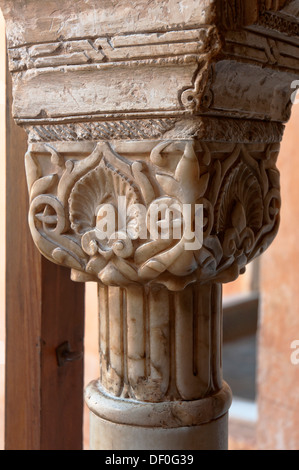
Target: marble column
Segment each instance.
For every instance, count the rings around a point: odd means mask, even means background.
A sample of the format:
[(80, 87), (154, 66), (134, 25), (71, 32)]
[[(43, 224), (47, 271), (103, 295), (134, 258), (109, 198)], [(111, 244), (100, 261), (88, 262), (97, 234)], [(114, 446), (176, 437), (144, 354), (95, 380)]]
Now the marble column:
[[(222, 377), (221, 352), (222, 322), (221, 285), (234, 280), (245, 271), (246, 265), (265, 250), (275, 238), (279, 227), (280, 197), (279, 173), (276, 164), (285, 124), (289, 118), (299, 68), (298, 9), (296, 1), (249, 1), (137, 0), (132, 2), (51, 1), (47, 2), (0, 0), (6, 21), (9, 65), (13, 77), (14, 119), (28, 134), (28, 149), (25, 160), (30, 202), (29, 223), (33, 239), (43, 255), (54, 262), (70, 268), (72, 280), (79, 282), (97, 281), (99, 288), (99, 377), (86, 388), (86, 399), (91, 415), (91, 449), (227, 449), (227, 422), (232, 393)], [(198, 220), (201, 228), (199, 236), (196, 230)]]

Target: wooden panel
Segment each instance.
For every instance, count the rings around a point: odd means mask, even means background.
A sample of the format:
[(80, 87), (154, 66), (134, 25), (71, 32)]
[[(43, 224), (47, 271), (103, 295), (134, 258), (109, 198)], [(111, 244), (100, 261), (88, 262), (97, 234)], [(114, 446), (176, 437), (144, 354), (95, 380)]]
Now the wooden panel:
[(17, 127), (11, 119), (11, 84), (7, 76), (7, 144), (6, 195), (7, 199), (6, 234), (6, 400), (5, 419), (6, 423), (5, 436), (7, 450), (71, 450), (82, 449), (83, 393), (83, 359), (57, 366), (56, 347), (66, 341), (70, 342), (72, 350), (83, 351), (84, 318), (84, 284), (73, 283), (70, 279), (68, 270), (54, 265), (42, 257), (32, 242), (27, 223), (28, 199), (24, 168), (24, 156), (27, 144), (25, 132)]
[(41, 329), (41, 340), (40, 344), (41, 352), (41, 378), (40, 382), (41, 398), (41, 421), (40, 426), (41, 430), (40, 443), (41, 449), (82, 449), (83, 415), (83, 354), (81, 359), (65, 363), (62, 367), (57, 366), (56, 348), (67, 340), (70, 344), (72, 351), (83, 352), (84, 332), (84, 284), (78, 284), (71, 281), (69, 269), (56, 266), (42, 257), (41, 290), (42, 294)]

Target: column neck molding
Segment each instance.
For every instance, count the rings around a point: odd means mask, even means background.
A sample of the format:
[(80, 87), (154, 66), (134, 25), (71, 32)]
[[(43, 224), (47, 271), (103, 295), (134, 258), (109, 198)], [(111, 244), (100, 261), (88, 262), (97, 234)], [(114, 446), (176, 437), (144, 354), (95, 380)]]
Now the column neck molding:
[(231, 118), (221, 119), (215, 117), (197, 116), (192, 118), (188, 117), (179, 118), (175, 117), (151, 118), (143, 119), (131, 118), (127, 120), (101, 121), (97, 120), (80, 121), (76, 120), (68, 122), (63, 121), (59, 123), (52, 122), (40, 124), (27, 124), (25, 128), (28, 134), (29, 144), (40, 143), (50, 143), (61, 146), (63, 142), (67, 143), (80, 142), (119, 141), (130, 140), (134, 141), (159, 140), (183, 140), (187, 138), (201, 140), (207, 142), (227, 143), (232, 142), (245, 144), (258, 143), (277, 143), (282, 141), (285, 125), (279, 122), (263, 121), (255, 119), (235, 119)]

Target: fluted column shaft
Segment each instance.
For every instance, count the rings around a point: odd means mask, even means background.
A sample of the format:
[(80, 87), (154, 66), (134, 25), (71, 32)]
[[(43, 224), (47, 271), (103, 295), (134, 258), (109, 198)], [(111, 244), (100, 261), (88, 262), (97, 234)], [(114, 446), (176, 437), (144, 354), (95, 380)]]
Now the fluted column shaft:
[(126, 288), (112, 287), (99, 288), (100, 374), (99, 384), (113, 396), (149, 402), (199, 399), (214, 393), (222, 388), (221, 341), (222, 330), (221, 325), (221, 285), (213, 284), (205, 286), (194, 284), (179, 292), (172, 292), (163, 287), (153, 287), (131, 286)]
[[(221, 284), (193, 284), (178, 292), (171, 292), (165, 287), (130, 286), (126, 288), (112, 287), (99, 288), (99, 324), (100, 378), (86, 388), (86, 398), (91, 411), (91, 436), (102, 436), (97, 441), (92, 438), (91, 444), (94, 448), (109, 449), (112, 441), (115, 449), (138, 448), (197, 449), (200, 441), (201, 448), (212, 449), (227, 448), (227, 434), (225, 427), (231, 396), (228, 386), (222, 382), (221, 343), (222, 327)], [(132, 430), (132, 424), (136, 425), (136, 432)]]

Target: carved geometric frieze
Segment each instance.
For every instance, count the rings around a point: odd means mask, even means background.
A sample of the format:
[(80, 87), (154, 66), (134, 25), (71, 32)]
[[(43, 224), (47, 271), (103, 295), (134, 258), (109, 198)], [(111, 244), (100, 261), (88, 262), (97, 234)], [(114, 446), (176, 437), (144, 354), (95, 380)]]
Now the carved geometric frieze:
[[(68, 116), (81, 114), (105, 114), (109, 116), (119, 113), (127, 115), (131, 113), (139, 115), (146, 113), (153, 115), (176, 113), (182, 114), (185, 108), (190, 109), (190, 96), (200, 102), (200, 95), (204, 92), (210, 61), (219, 51), (220, 43), (216, 28), (212, 26), (204, 26), (193, 30), (176, 30), (163, 33), (142, 33), (126, 35), (111, 35), (108, 40), (106, 36), (89, 39), (63, 41), (59, 40), (52, 43), (18, 47), (9, 50), (10, 69), (13, 73), (16, 98), (13, 111), (19, 122), (43, 118), (63, 118), (66, 108)], [(65, 93), (70, 79), (72, 83), (72, 89)], [(88, 77), (88, 87), (83, 85)], [(33, 92), (39, 87), (39, 93)], [(46, 86), (51, 81), (51, 88)], [(30, 96), (30, 100), (25, 99)]]

